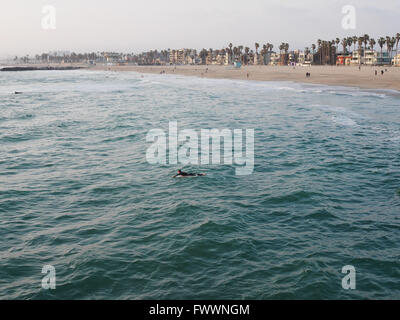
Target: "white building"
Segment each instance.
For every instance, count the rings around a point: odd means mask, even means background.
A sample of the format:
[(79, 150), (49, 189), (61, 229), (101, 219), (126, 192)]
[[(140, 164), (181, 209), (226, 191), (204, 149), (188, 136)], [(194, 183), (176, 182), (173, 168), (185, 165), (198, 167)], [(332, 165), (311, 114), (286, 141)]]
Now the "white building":
[(353, 52), (351, 62), (352, 65), (358, 65), (362, 64), (367, 65), (390, 65), (391, 63), (391, 59), (389, 56), (388, 52), (381, 52), (383, 53), (373, 50), (365, 50), (367, 51), (362, 50), (361, 52), (357, 51)]
[(392, 63), (394, 66), (400, 67), (400, 54), (398, 54), (393, 58)]
[(272, 65), (279, 65), (280, 61), (280, 54), (278, 53), (273, 52), (272, 54), (271, 52), (269, 64)]

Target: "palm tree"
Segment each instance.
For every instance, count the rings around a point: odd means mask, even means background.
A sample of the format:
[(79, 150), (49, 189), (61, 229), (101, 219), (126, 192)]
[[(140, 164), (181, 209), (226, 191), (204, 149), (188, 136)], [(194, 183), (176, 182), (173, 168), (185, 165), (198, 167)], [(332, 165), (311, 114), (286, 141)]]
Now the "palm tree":
[(273, 44), (269, 44), (270, 52), (272, 52), (272, 50), (274, 47), (274, 45)]
[(376, 42), (374, 38), (370, 38), (372, 39), (369, 39), (369, 42), (371, 50), (374, 50), (374, 46), (376, 45)]
[(378, 43), (381, 49), (381, 54), (380, 56), (382, 60), (383, 58), (383, 46), (384, 46), (386, 42), (385, 38), (382, 37), (378, 39)]
[(256, 54), (258, 55), (258, 48), (260, 47), (259, 43), (255, 43)]
[(263, 64), (267, 63), (266, 62), (266, 57), (269, 47), (269, 42), (268, 44), (264, 44), (263, 47), (262, 53), (263, 59)]
[(364, 43), (364, 39), (363, 37), (359, 37), (358, 39), (359, 53), (359, 63), (361, 66), (361, 60), (362, 44)]
[(347, 39), (347, 45), (349, 48), (349, 52), (350, 52), (353, 41), (353, 39), (354, 38), (350, 37), (348, 38)]
[[(208, 54), (208, 51), (207, 50), (203, 48), (200, 53), (199, 55), (202, 60), (202, 64), (206, 64), (206, 58)], [(174, 49), (173, 51), (175, 51)]]
[(244, 45), (239, 45), (238, 48), (239, 62), (240, 60), (243, 64), (243, 54), (242, 52), (244, 47), (242, 46)]
[(354, 53), (356, 50), (356, 45), (358, 41), (358, 37), (357, 36), (353, 36), (352, 39), (352, 40), (354, 47)]
[(388, 55), (390, 55), (391, 45), (391, 38), (390, 36), (386, 36), (386, 44)]
[(279, 48), (281, 51), (282, 53), (282, 51), (286, 54), (288, 52), (289, 48), (289, 44), (287, 43), (282, 43), (279, 47)]
[(336, 50), (338, 50), (338, 46), (340, 43), (340, 39), (338, 38), (337, 37), (335, 41), (336, 45)]
[(248, 64), (248, 59), (249, 61), (248, 57), (250, 50), (250, 48), (249, 47), (245, 47), (245, 56), (243, 57), (244, 59), (245, 64)]
[(396, 38), (394, 37), (387, 36), (386, 39), (386, 41), (387, 51), (390, 59), (392, 57), (392, 53), (394, 46), (396, 42)]
[(395, 39), (396, 37), (396, 52), (398, 55), (398, 50), (400, 39), (400, 33), (397, 33)]
[(233, 56), (236, 62), (238, 53), (238, 48), (237, 47), (233, 47)]
[(366, 57), (367, 44), (370, 38), (368, 34), (363, 34), (365, 35), (361, 38), (363, 38), (364, 46), (364, 60)]
[(346, 51), (347, 43), (347, 38), (343, 38), (341, 43), (343, 47), (343, 53), (346, 54), (346, 53), (347, 49)]
[(315, 52), (316, 46), (317, 45), (313, 44), (312, 43), (311, 47), (314, 55)]
[(393, 54), (393, 50), (396, 44), (396, 40), (397, 41), (395, 37), (392, 37), (391, 40), (391, 54)]
[(317, 41), (318, 46), (318, 50), (320, 53), (320, 61), (322, 64), (322, 52), (321, 48), (322, 44), (322, 40), (320, 39), (319, 39)]

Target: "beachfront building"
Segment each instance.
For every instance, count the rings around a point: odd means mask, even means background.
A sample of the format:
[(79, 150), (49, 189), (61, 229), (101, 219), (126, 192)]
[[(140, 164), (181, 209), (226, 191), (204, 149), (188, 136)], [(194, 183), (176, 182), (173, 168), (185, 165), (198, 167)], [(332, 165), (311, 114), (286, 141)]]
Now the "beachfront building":
[(373, 50), (358, 50), (354, 52), (353, 51), (351, 58), (350, 64), (353, 65), (367, 65), (371, 66), (388, 65), (392, 64), (392, 62), (388, 52), (381, 52), (383, 53)]
[(393, 59), (392, 64), (397, 67), (400, 67), (400, 54), (397, 54)]
[(388, 52), (377, 52), (376, 63), (376, 65), (391, 65), (392, 63), (392, 58), (390, 57)]
[(366, 50), (364, 54), (364, 57), (362, 58), (363, 64), (372, 66), (377, 64), (377, 52), (373, 50)]
[(187, 55), (185, 58), (185, 62), (184, 64), (190, 65), (194, 65), (196, 62), (195, 56), (193, 55)]
[(361, 64), (366, 65), (370, 65), (370, 66), (379, 64), (378, 63), (378, 54), (376, 51), (372, 50), (360, 50), (353, 52), (351, 63), (353, 65), (359, 65)]
[(273, 51), (269, 51), (267, 52), (263, 55), (263, 64), (266, 65), (270, 65), (272, 60), (272, 56), (277, 54)]
[(271, 65), (275, 65), (273, 66), (279, 65), (280, 59), (280, 54), (275, 52), (272, 52), (270, 55), (270, 59), (269, 64)]
[(298, 64), (302, 65), (303, 66), (307, 66), (311, 65), (312, 57), (312, 55), (310, 53), (302, 51), (299, 51), (298, 53), (297, 60)]
[(258, 53), (257, 53), (255, 54), (254, 55), (254, 65), (262, 65), (263, 63), (263, 56)]
[(104, 54), (105, 58), (108, 65), (119, 64), (125, 62), (124, 60), (123, 62), (122, 55), (119, 53), (111, 52), (107, 52), (105, 53)]
[(194, 49), (184, 49), (184, 60), (183, 64), (189, 65), (193, 65), (196, 64), (197, 60), (197, 51)]
[(363, 53), (360, 49), (359, 51), (354, 51), (352, 54), (351, 65), (361, 65), (363, 61), (362, 62), (363, 58)]
[(297, 61), (298, 54), (295, 53), (297, 52), (290, 52), (288, 55), (288, 59), (287, 64), (292, 65), (292, 66), (296, 65)]
[(213, 55), (212, 51), (209, 51), (206, 57), (206, 65), (211, 65), (213, 61)]
[(183, 49), (179, 49), (181, 50), (174, 50), (170, 51), (169, 58), (170, 65), (171, 64), (177, 64), (179, 65), (184, 64), (185, 60), (185, 50)]
[(340, 65), (349, 66), (351, 64), (352, 56), (350, 55), (338, 55), (336, 58), (336, 65)]
[(176, 50), (170, 50), (169, 53), (169, 63), (171, 64), (175, 64)]
[(225, 53), (224, 65), (232, 65), (233, 63), (233, 58), (232, 60), (233, 56), (227, 51)]

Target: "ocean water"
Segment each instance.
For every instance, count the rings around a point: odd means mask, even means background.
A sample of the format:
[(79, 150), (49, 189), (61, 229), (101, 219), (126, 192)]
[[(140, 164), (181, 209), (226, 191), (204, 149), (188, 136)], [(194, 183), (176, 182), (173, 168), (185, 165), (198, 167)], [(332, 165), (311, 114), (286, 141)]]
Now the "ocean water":
[[(178, 76), (85, 71), (0, 72), (0, 298), (9, 299), (400, 299), (400, 98), (388, 91), (374, 92), (357, 89), (278, 82), (255, 82), (204, 79)], [(200, 166), (152, 165), (146, 161), (146, 136), (150, 129), (160, 128), (167, 132), (169, 121), (177, 121), (179, 129), (255, 129), (255, 163), (253, 175), (235, 176), (235, 165), (204, 165)], [(356, 268), (356, 290), (343, 290), (341, 268), (350, 264)], [(41, 287), (43, 265), (53, 265), (56, 271), (56, 290), (46, 290)], [(206, 172), (206, 177), (191, 179), (171, 179), (182, 166), (187, 171)]]

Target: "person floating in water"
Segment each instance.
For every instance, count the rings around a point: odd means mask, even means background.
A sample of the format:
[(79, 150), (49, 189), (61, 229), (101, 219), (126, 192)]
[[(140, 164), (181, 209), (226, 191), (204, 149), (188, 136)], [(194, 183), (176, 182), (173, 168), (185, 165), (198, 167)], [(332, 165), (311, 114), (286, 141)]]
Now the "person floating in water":
[(181, 177), (193, 177), (204, 176), (207, 174), (199, 173), (187, 173), (180, 170), (178, 170), (178, 174), (177, 174), (172, 178)]

